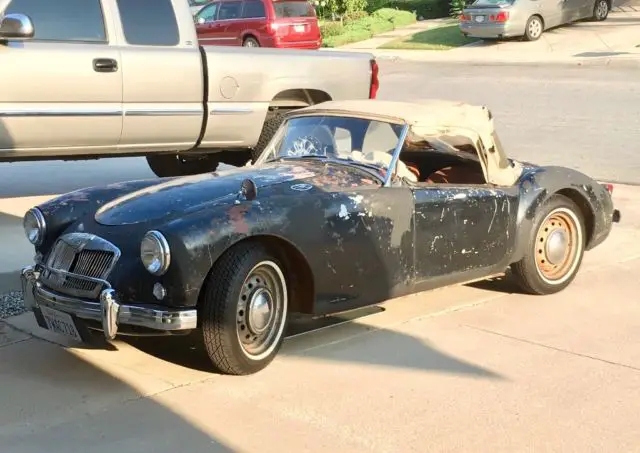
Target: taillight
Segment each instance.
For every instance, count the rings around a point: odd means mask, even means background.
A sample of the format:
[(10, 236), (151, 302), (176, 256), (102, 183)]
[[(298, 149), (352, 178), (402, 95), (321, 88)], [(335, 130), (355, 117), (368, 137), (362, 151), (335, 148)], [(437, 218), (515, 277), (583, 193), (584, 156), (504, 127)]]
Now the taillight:
[(609, 183), (604, 184), (604, 185), (607, 191), (611, 194), (613, 193), (614, 185), (610, 183)]
[(509, 18), (509, 13), (505, 11), (502, 11), (498, 13), (498, 14), (490, 16), (490, 20), (492, 21), (499, 22), (506, 22)]
[(459, 16), (459, 20), (463, 22), (469, 21), (471, 20), (471, 16), (469, 15), (462, 14)]
[(378, 76), (379, 70), (377, 62), (374, 58), (370, 60), (371, 68), (371, 77), (369, 99), (375, 99), (379, 88), (379, 80)]

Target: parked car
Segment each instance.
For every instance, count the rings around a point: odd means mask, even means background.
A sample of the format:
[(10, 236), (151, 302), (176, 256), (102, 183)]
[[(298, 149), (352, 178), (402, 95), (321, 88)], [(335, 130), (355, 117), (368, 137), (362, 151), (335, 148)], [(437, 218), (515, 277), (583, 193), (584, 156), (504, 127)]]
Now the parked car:
[[(199, 46), (194, 21), (185, 0), (66, 0), (62, 2), (39, 0), (0, 0), (0, 86), (12, 88), (0, 90), (0, 162), (54, 159), (78, 159), (144, 155), (155, 174), (162, 177), (192, 174), (214, 170), (221, 161), (237, 166), (257, 157), (279, 125), (285, 112), (328, 100), (375, 97), (379, 85), (377, 63), (370, 53), (332, 52), (280, 49), (236, 49), (228, 47)], [(298, 11), (285, 2), (273, 7), (276, 11)], [(287, 17), (288, 23), (305, 23), (309, 18)]]
[(528, 41), (534, 41), (540, 38), (545, 30), (584, 19), (602, 21), (606, 19), (611, 8), (611, 0), (477, 0), (464, 9), (460, 17), (459, 27), (462, 33), (466, 36), (478, 38), (497, 38), (522, 37)]
[(408, 103), (373, 100), (329, 101), (290, 113), (254, 166), (179, 178), (127, 182), (76, 191), (38, 205), (24, 215), (25, 234), (36, 250), (36, 263), (22, 271), (24, 297), (41, 327), (82, 340), (88, 339), (88, 329), (101, 331), (109, 341), (119, 335), (159, 335), (191, 333), (206, 350), (216, 370), (230, 374), (252, 374), (269, 365), (279, 350), (291, 312), (321, 315), (357, 308), (398, 296), (501, 274), (510, 267), (517, 282), (530, 294), (552, 294), (566, 288), (578, 273), (584, 252), (602, 244), (621, 215), (611, 200), (612, 189), (573, 169), (524, 163), (508, 158), (495, 131), (490, 111), (484, 107), (437, 100)]
[(196, 28), (200, 44), (205, 45), (285, 48), (308, 49), (317, 49), (321, 47), (322, 39), (314, 7), (306, 0), (216, 0), (206, 6), (195, 15)]
[(211, 2), (213, 0), (188, 0), (189, 5), (191, 14), (194, 16), (196, 15), (198, 11), (202, 9), (206, 4)]

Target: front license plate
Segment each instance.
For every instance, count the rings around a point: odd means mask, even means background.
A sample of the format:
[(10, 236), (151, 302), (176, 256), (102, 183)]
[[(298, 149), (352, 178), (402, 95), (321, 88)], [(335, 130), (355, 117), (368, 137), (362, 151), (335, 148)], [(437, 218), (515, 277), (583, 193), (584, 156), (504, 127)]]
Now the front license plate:
[(479, 23), (480, 23), (484, 22), (485, 18), (485, 16), (475, 16), (475, 21)]
[(305, 27), (303, 26), (305, 25), (295, 25), (294, 28), (295, 32), (304, 32)]
[(82, 343), (82, 339), (71, 316), (68, 314), (41, 305), (40, 309), (46, 324), (49, 330), (75, 339)]

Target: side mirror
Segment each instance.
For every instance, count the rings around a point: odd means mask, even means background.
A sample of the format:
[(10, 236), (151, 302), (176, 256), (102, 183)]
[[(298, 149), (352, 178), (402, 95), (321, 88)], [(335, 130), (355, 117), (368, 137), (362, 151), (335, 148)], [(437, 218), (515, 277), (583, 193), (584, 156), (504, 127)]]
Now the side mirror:
[(0, 23), (0, 39), (6, 39), (23, 40), (32, 38), (35, 34), (35, 30), (32, 22), (30, 18), (23, 14), (8, 14), (3, 17)]
[(207, 21), (202, 17), (199, 17), (198, 19), (197, 17), (197, 23), (199, 24), (203, 24)]

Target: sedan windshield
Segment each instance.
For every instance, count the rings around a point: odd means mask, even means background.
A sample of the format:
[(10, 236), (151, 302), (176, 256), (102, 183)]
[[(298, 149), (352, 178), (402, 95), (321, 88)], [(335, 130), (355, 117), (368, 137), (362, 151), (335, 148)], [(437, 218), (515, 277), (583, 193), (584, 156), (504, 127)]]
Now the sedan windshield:
[(284, 124), (282, 132), (265, 152), (265, 156), (259, 161), (266, 161), (287, 158), (300, 159), (321, 158), (347, 161), (371, 167), (387, 170), (398, 142), (403, 125), (354, 117), (336, 116), (307, 116), (290, 119)]

